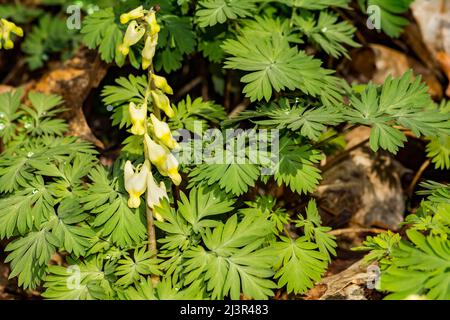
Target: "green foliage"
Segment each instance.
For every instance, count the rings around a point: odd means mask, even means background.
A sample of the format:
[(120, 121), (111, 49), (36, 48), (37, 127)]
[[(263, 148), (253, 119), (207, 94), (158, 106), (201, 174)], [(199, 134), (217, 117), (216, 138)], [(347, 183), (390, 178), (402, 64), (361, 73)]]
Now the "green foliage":
[(279, 278), (279, 286), (287, 285), (287, 292), (303, 293), (313, 286), (314, 282), (319, 281), (327, 266), (326, 260), (326, 256), (321, 253), (317, 250), (317, 245), (309, 241), (304, 237), (300, 237), (295, 240), (283, 236), (280, 242), (275, 243), (272, 248), (274, 254), (276, 253), (277, 260), (273, 266), (278, 270), (274, 277)]
[(116, 284), (120, 286), (128, 286), (140, 280), (141, 276), (150, 275), (162, 275), (158, 268), (158, 264), (159, 260), (154, 258), (155, 253), (151, 251), (148, 251), (146, 247), (142, 247), (139, 251), (136, 247), (132, 258), (127, 253), (124, 258), (118, 261), (118, 265), (119, 265), (116, 269), (115, 275), (121, 278), (117, 280)]
[(16, 120), (22, 116), (21, 107), (21, 99), (23, 94), (23, 90), (16, 90), (9, 93), (0, 94), (0, 138), (6, 143), (11, 141), (15, 135), (17, 128), (17, 122)]
[(123, 33), (116, 21), (116, 17), (113, 8), (107, 8), (95, 12), (83, 21), (83, 27), (81, 31), (83, 35), (83, 41), (86, 46), (91, 49), (99, 48), (99, 51), (103, 60), (109, 63), (115, 61), (118, 65), (122, 65), (124, 62), (124, 58), (117, 49), (123, 38)]
[(284, 3), (288, 5), (296, 8), (300, 8), (312, 10), (321, 10), (326, 9), (331, 6), (333, 6), (343, 8), (348, 8), (349, 6), (349, 0), (281, 0), (280, 2)]
[(280, 186), (283, 183), (291, 189), (292, 191), (300, 193), (306, 193), (313, 192), (321, 179), (320, 170), (313, 165), (317, 164), (322, 159), (322, 155), (317, 150), (311, 149), (311, 146), (307, 145), (300, 146), (292, 139), (284, 136), (280, 141), (279, 158), (280, 156), (279, 162), (275, 169), (275, 179)]
[(134, 102), (138, 105), (143, 103), (147, 84), (147, 76), (140, 76), (136, 77), (131, 74), (128, 78), (122, 77), (115, 80), (117, 85), (112, 86), (112, 85), (105, 86), (102, 92), (103, 101), (105, 105), (114, 107), (112, 118), (112, 125), (118, 125), (121, 129), (125, 126), (131, 126), (131, 121), (128, 106), (130, 101)]
[[(200, 97), (193, 100), (187, 95), (186, 99), (179, 102), (177, 106), (174, 106), (174, 116), (169, 121), (172, 128), (177, 129), (183, 128), (200, 135), (202, 131), (206, 130), (211, 122), (212, 123), (216, 124), (225, 119), (226, 114), (222, 106), (210, 101), (203, 101)], [(197, 123), (201, 124), (198, 128), (194, 125)]]
[(450, 276), (449, 272), (450, 250), (449, 240), (450, 232), (450, 187), (445, 185), (429, 182), (421, 185), (428, 189), (420, 193), (429, 195), (427, 199), (422, 202), (418, 212), (407, 217), (405, 223), (409, 228), (406, 232), (407, 239), (401, 240), (400, 235), (389, 232), (373, 238), (369, 237), (359, 249), (371, 251), (365, 259), (370, 262), (378, 260), (382, 269), (379, 289), (390, 293), (385, 299), (406, 299), (411, 296), (423, 296), (428, 299), (448, 300), (450, 296)]
[(313, 14), (306, 14), (295, 16), (294, 22), (306, 36), (323, 49), (327, 53), (336, 58), (342, 55), (348, 56), (347, 51), (344, 45), (355, 47), (360, 45), (351, 39), (356, 30), (352, 25), (345, 21), (338, 22), (338, 16), (322, 10), (319, 14), (317, 19)]
[(207, 229), (202, 237), (206, 248), (200, 247), (191, 248), (186, 254), (185, 272), (191, 271), (191, 275), (186, 278), (187, 283), (198, 277), (203, 277), (208, 291), (211, 291), (212, 299), (222, 299), (228, 295), (233, 299), (239, 299), (241, 292), (245, 295), (257, 299), (263, 299), (273, 295), (272, 289), (276, 287), (274, 283), (268, 279), (273, 273), (270, 268), (271, 257), (266, 253), (258, 249), (261, 245), (270, 225), (264, 221), (256, 221), (246, 217), (238, 223), (236, 214), (224, 224), (220, 224), (213, 229)]
[[(409, 24), (409, 20), (401, 15), (408, 11), (409, 7), (414, 0), (401, 0), (397, 1), (381, 0), (358, 0), (360, 6), (362, 10), (366, 12), (368, 7), (375, 6), (379, 8), (380, 16), (381, 29), (388, 35), (392, 37), (398, 37), (402, 32), (404, 27)], [(377, 11), (370, 11), (371, 14), (377, 13)]]
[(120, 246), (130, 246), (134, 243), (138, 243), (145, 238), (146, 229), (143, 220), (144, 213), (142, 212), (144, 208), (134, 209), (129, 208), (127, 204), (128, 196), (122, 183), (116, 179), (112, 179), (108, 176), (108, 172), (102, 167), (98, 166), (91, 171), (89, 177), (93, 182), (89, 188), (89, 194), (82, 199), (85, 209), (89, 211), (96, 216), (92, 226), (96, 227), (101, 227), (101, 236), (110, 238), (112, 242)]
[(428, 299), (433, 299), (446, 300), (450, 299), (450, 246), (447, 238), (429, 236), (425, 236), (418, 232), (413, 230), (408, 230), (407, 235), (410, 242), (401, 242), (392, 254), (392, 266), (385, 271), (381, 278), (381, 289), (392, 292), (386, 299), (403, 299), (413, 294), (425, 294)]
[[(423, 83), (410, 72), (397, 79), (388, 78), (383, 85), (370, 84), (354, 91), (330, 69), (322, 68), (322, 62), (348, 58), (348, 49), (359, 45), (352, 39), (356, 29), (345, 19), (345, 10), (351, 10), (350, 0), (284, 0), (280, 1), (204, 0), (193, 2), (185, 0), (140, 1), (86, 0), (81, 4), (85, 13), (81, 33), (82, 42), (89, 48), (97, 50), (102, 61), (120, 66), (129, 63), (138, 70), (141, 66), (142, 40), (132, 47), (127, 59), (117, 50), (128, 26), (120, 24), (119, 16), (140, 5), (147, 9), (159, 3), (157, 22), (161, 26), (154, 63), (150, 69), (170, 73), (181, 69), (172, 88), (192, 85), (178, 80), (207, 73), (213, 76), (202, 82), (202, 92), (220, 101), (222, 95), (226, 108), (210, 100), (177, 94), (172, 106), (175, 116), (164, 119), (172, 129), (185, 129), (200, 137), (212, 126), (220, 130), (246, 128), (235, 136), (221, 133), (217, 149), (204, 162), (183, 166), (183, 183), (168, 190), (168, 197), (150, 211), (144, 203), (137, 209), (129, 209), (123, 176), (124, 159), (140, 163), (143, 151), (143, 136), (127, 136), (123, 142), (123, 148), (111, 168), (101, 166), (92, 146), (73, 137), (65, 137), (69, 125), (57, 117), (64, 109), (61, 97), (32, 92), (25, 97), (22, 89), (0, 95), (0, 136), (4, 149), (0, 155), (0, 239), (8, 239), (6, 262), (11, 263), (11, 275), (25, 288), (45, 287), (44, 298), (55, 299), (269, 299), (280, 289), (290, 294), (303, 294), (320, 280), (336, 251), (336, 239), (322, 222), (316, 202), (310, 197), (321, 180), (320, 161), (337, 146), (343, 146), (343, 132), (350, 125), (371, 126), (370, 146), (375, 152), (381, 148), (396, 153), (406, 140), (403, 129), (431, 140), (426, 151), (438, 168), (450, 168), (447, 141), (450, 132), (448, 107), (433, 104)], [(406, 218), (407, 240), (391, 232), (368, 238), (359, 249), (372, 251), (365, 259), (369, 262), (378, 261), (382, 271), (381, 289), (392, 293), (391, 298), (420, 294), (439, 299), (449, 299), (449, 271), (450, 189), (445, 185), (428, 183), (422, 193), (428, 196), (416, 213)], [(27, 37), (23, 45), (30, 68), (40, 68), (57, 53), (69, 54), (79, 41), (64, 25), (65, 21), (38, 9), (0, 5), (0, 14), (20, 23), (28, 23), (41, 16)], [(105, 105), (112, 108), (112, 123), (124, 130), (132, 126), (128, 103), (148, 104), (148, 111), (156, 113), (151, 102), (149, 76), (135, 71), (102, 88), (101, 96)], [(401, 15), (409, 8), (410, 0), (395, 3), (382, 0), (359, 1), (361, 5), (379, 5), (382, 10), (382, 28), (389, 35), (398, 36), (407, 21)], [(279, 130), (278, 160), (258, 145), (257, 162), (245, 140), (257, 129)], [(292, 204), (275, 197), (277, 184), (298, 194)], [(157, 251), (152, 250), (148, 232), (151, 213), (155, 218)], [(45, 0), (42, 5), (51, 5), (54, 13), (70, 4), (63, 0)], [(231, 143), (243, 146), (240, 161), (228, 154)], [(59, 266), (49, 261), (57, 254), (64, 262)], [(215, 92), (205, 92), (206, 84), (214, 86)], [(261, 144), (273, 147), (269, 136)], [(247, 109), (239, 113), (227, 111)]]
[(249, 16), (255, 11), (256, 7), (254, 1), (240, 0), (203, 0), (199, 2), (200, 9), (196, 10), (197, 22), (200, 27), (206, 27), (224, 23), (228, 20), (232, 20)]
[(240, 79), (246, 85), (243, 90), (246, 95), (252, 101), (265, 99), (267, 102), (271, 98), (274, 90), (278, 92), (282, 91), (299, 89), (306, 94), (313, 96), (320, 96), (325, 101), (332, 101), (340, 96), (336, 85), (336, 79), (331, 76), (332, 71), (321, 68), (321, 61), (312, 58), (296, 48), (290, 46), (288, 40), (276, 34), (268, 38), (262, 38), (255, 43), (255, 38), (251, 36), (253, 34), (247, 30), (242, 34), (238, 36), (236, 40), (226, 40), (222, 48), (232, 57), (228, 58), (225, 65), (226, 68), (237, 69), (250, 72)]
[(427, 156), (432, 159), (432, 161), (437, 169), (443, 169), (450, 170), (450, 135), (446, 134), (439, 136), (431, 139), (427, 146)]
[(170, 14), (170, 15), (161, 15), (161, 31), (159, 35), (158, 47), (163, 50), (156, 60), (155, 67), (158, 71), (162, 69), (168, 73), (177, 70), (181, 68), (183, 59), (185, 54), (189, 54), (194, 51), (196, 44), (196, 36), (192, 29), (192, 18), (188, 17), (181, 17)]
[[(436, 137), (431, 137), (426, 149), (428, 158), (431, 158), (432, 162), (435, 164), (435, 168), (440, 169), (450, 169), (450, 134), (442, 132)], [(436, 111), (442, 114), (448, 114), (450, 111), (450, 101), (443, 101)]]
[(331, 262), (331, 256), (336, 256), (336, 251), (335, 249), (337, 245), (335, 241), (336, 238), (328, 233), (331, 229), (330, 227), (323, 227), (322, 224), (321, 218), (318, 211), (317, 206), (314, 200), (310, 200), (306, 209), (306, 217), (299, 215), (296, 225), (298, 227), (303, 227), (305, 235), (308, 239), (314, 240), (317, 245), (320, 252), (327, 257), (328, 261)]
[(231, 192), (238, 196), (248, 191), (248, 187), (253, 187), (260, 174), (260, 171), (257, 165), (249, 163), (241, 164), (237, 163), (223, 164), (203, 164), (196, 167), (189, 173), (190, 181), (190, 186), (201, 183), (206, 184), (210, 186), (218, 183), (220, 187), (225, 190), (226, 193)]
[(353, 248), (351, 249), (355, 250), (359, 250), (370, 251), (364, 258), (365, 262), (370, 263), (376, 261), (380, 261), (380, 263), (389, 263), (387, 259), (383, 259), (390, 255), (394, 247), (398, 246), (401, 239), (400, 235), (389, 230), (385, 233), (382, 233), (374, 237), (368, 236), (361, 246)]
[(12, 20), (17, 23), (26, 23), (31, 21), (35, 18), (42, 14), (42, 10), (37, 8), (29, 7), (18, 3), (13, 5), (9, 5), (5, 4), (0, 6), (0, 17), (7, 19)]
[(65, 19), (52, 16), (48, 14), (43, 16), (39, 19), (38, 24), (34, 26), (31, 32), (27, 34), (22, 46), (22, 50), (27, 54), (26, 60), (30, 69), (33, 70), (43, 67), (46, 62), (50, 60), (52, 54), (58, 53), (62, 53), (62, 58), (68, 58), (79, 43), (79, 38), (74, 31), (67, 28)]
[(409, 72), (400, 78), (394, 79), (389, 76), (381, 87), (371, 84), (360, 94), (353, 95), (351, 98), (352, 109), (345, 109), (346, 119), (352, 123), (356, 123), (371, 126), (370, 145), (373, 150), (377, 151), (380, 147), (393, 153), (396, 153), (406, 140), (405, 136), (395, 125), (404, 127), (409, 129), (417, 136), (425, 135), (435, 137), (443, 133), (448, 134), (450, 127), (450, 114), (441, 113), (429, 109), (431, 102), (426, 85), (422, 83), (420, 77), (412, 81), (412, 72)]

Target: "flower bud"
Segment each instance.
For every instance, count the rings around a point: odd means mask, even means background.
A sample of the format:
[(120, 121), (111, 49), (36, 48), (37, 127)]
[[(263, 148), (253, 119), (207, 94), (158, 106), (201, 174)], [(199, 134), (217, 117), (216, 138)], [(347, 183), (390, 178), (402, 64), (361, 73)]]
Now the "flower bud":
[(149, 35), (148, 35), (146, 39), (144, 47), (141, 54), (142, 54), (142, 67), (145, 71), (152, 63), (152, 61), (155, 55), (157, 43), (158, 41), (158, 36), (157, 34), (153, 36)]
[(3, 28), (4, 32), (8, 33), (11, 32), (15, 34), (20, 37), (23, 37), (23, 29), (14, 24), (14, 23), (2, 18), (0, 21), (3, 26)]
[(144, 36), (145, 32), (145, 28), (142, 28), (144, 27), (138, 25), (136, 21), (132, 21), (128, 26), (124, 37), (123, 42), (119, 47), (120, 52), (124, 55), (127, 55), (129, 52), (129, 48), (138, 42)]
[(169, 176), (174, 184), (178, 186), (181, 182), (182, 180), (181, 176), (178, 171), (178, 168), (179, 164), (177, 160), (173, 154), (169, 153), (167, 156), (166, 161), (164, 165), (165, 172), (167, 176)]
[(168, 148), (173, 149), (178, 147), (178, 143), (176, 141), (173, 137), (170, 129), (168, 124), (166, 122), (162, 121), (161, 121), (154, 116), (154, 114), (151, 114), (150, 116), (155, 134), (156, 137), (168, 147)]
[(167, 94), (173, 94), (173, 89), (169, 86), (167, 81), (164, 77), (153, 74), (152, 75), (152, 79), (155, 86), (162, 91)]
[(127, 13), (123, 14), (120, 16), (120, 20), (121, 24), (125, 24), (129, 22), (131, 20), (142, 18), (144, 15), (144, 11), (143, 6), (140, 6), (136, 8)]
[(150, 35), (155, 35), (160, 32), (160, 27), (156, 19), (156, 15), (154, 11), (151, 11), (145, 18), (145, 20), (148, 24), (150, 28)]
[(146, 131), (145, 125), (146, 127), (147, 109), (147, 105), (141, 105), (140, 108), (137, 108), (135, 103), (134, 102), (130, 102), (129, 107), (129, 111), (131, 119), (132, 124), (131, 131), (134, 135), (144, 135)]
[[(168, 199), (167, 191), (164, 182), (161, 181), (159, 187), (157, 184), (154, 179), (150, 171), (148, 178), (147, 179), (147, 204), (150, 208), (154, 209), (155, 206), (160, 206), (161, 201), (164, 197)], [(159, 217), (155, 217), (160, 221), (163, 220), (159, 214)]]
[(14, 48), (14, 44), (12, 40), (8, 39), (6, 39), (4, 45), (4, 49), (8, 50)]
[(128, 206), (131, 208), (138, 208), (141, 202), (140, 198), (142, 194), (146, 191), (147, 185), (147, 178), (150, 171), (150, 164), (147, 159), (142, 166), (139, 172), (135, 171), (135, 169), (130, 161), (126, 162), (124, 169), (125, 188), (129, 195)]
[(159, 90), (152, 90), (151, 92), (154, 104), (160, 109), (163, 110), (168, 117), (171, 118), (174, 116), (174, 112), (170, 105), (170, 102), (168, 97), (163, 93)]
[(165, 162), (168, 154), (170, 154), (165, 148), (158, 144), (150, 138), (148, 134), (145, 134), (144, 137), (145, 143), (149, 157), (150, 161), (161, 171), (161, 168), (163, 168)]

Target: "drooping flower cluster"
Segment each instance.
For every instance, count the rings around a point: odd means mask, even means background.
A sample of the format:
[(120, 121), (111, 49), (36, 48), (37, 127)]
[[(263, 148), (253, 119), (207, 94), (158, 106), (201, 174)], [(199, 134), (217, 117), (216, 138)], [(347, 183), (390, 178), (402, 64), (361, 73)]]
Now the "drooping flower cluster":
[(160, 30), (160, 27), (156, 19), (156, 12), (152, 9), (146, 10), (141, 6), (127, 13), (121, 15), (120, 20), (121, 24), (128, 24), (128, 26), (122, 43), (119, 47), (119, 51), (125, 56), (129, 54), (130, 47), (138, 43), (141, 39), (145, 37), (145, 42), (144, 47), (141, 53), (142, 59), (142, 66), (144, 70), (148, 69), (151, 65), (155, 53), (158, 40), (158, 34)]
[[(152, 64), (158, 39), (160, 28), (157, 23), (154, 9), (146, 10), (141, 6), (131, 11), (121, 15), (120, 20), (123, 24), (129, 23), (123, 42), (118, 49), (125, 55), (129, 54), (130, 47), (137, 43), (146, 35), (145, 45), (142, 54), (142, 67), (149, 70), (148, 88), (144, 102), (138, 105), (133, 102), (129, 102), (129, 110), (132, 126), (130, 130), (133, 135), (143, 136), (144, 146), (145, 162), (135, 168), (130, 161), (126, 162), (124, 170), (125, 180), (125, 187), (129, 195), (128, 207), (137, 208), (141, 203), (140, 197), (147, 191), (147, 205), (152, 209), (160, 204), (161, 200), (168, 197), (166, 187), (162, 181), (158, 184), (155, 180), (151, 171), (151, 165), (154, 165), (162, 176), (169, 177), (175, 185), (179, 185), (182, 179), (178, 171), (179, 163), (171, 151), (179, 147), (171, 132), (169, 125), (158, 117), (163, 112), (169, 118), (173, 117), (174, 113), (167, 95), (174, 92), (164, 77), (154, 74), (153, 68), (149, 68)], [(153, 112), (148, 117), (148, 102), (152, 105)], [(162, 218), (154, 212), (156, 219)]]
[(14, 48), (14, 44), (12, 40), (11, 39), (11, 33), (16, 35), (20, 37), (23, 37), (23, 31), (21, 27), (19, 27), (12, 22), (2, 18), (1, 20), (0, 18), (0, 49), (4, 48), (6, 50)]

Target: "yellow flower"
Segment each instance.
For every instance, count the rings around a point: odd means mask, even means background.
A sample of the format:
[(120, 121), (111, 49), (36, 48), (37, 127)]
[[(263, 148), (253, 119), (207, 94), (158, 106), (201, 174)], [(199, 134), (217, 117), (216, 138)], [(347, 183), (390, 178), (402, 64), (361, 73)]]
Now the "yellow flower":
[(134, 135), (144, 135), (146, 131), (145, 124), (146, 126), (147, 110), (147, 105), (141, 105), (139, 109), (134, 102), (130, 102), (129, 107), (129, 111), (131, 119), (132, 124), (131, 131)]
[(135, 168), (130, 161), (126, 162), (124, 169), (125, 188), (129, 195), (128, 206), (131, 208), (138, 208), (141, 202), (140, 198), (142, 194), (146, 191), (147, 185), (147, 178), (150, 171), (150, 164), (147, 159), (142, 166), (140, 170), (135, 172)]
[(156, 15), (154, 11), (151, 11), (145, 18), (146, 22), (147, 22), (150, 28), (150, 35), (155, 35), (160, 32), (160, 27), (156, 19)]
[(3, 24), (3, 30), (8, 33), (11, 32), (15, 34), (20, 37), (23, 37), (23, 29), (14, 24), (14, 23), (2, 18), (1, 21), (2, 26)]
[(152, 63), (152, 61), (156, 51), (157, 41), (158, 43), (158, 34), (154, 34), (156, 35), (148, 35), (146, 39), (144, 47), (141, 54), (142, 56), (142, 67), (145, 71)]
[(171, 154), (165, 148), (158, 144), (150, 138), (148, 134), (145, 134), (144, 137), (145, 143), (150, 161), (161, 171), (161, 168), (163, 168), (165, 162), (168, 154)]
[[(159, 187), (157, 184), (154, 179), (150, 171), (148, 178), (147, 179), (147, 204), (150, 208), (154, 209), (155, 206), (160, 206), (162, 198), (166, 198), (168, 199), (167, 191), (164, 182), (161, 181)], [(159, 214), (159, 217), (155, 217), (160, 221), (163, 220)]]
[(153, 74), (152, 73), (152, 78), (153, 82), (157, 88), (163, 91), (164, 93), (173, 95), (173, 89), (169, 86), (167, 81), (164, 77)]
[(8, 50), (14, 48), (14, 44), (12, 40), (8, 39), (6, 39), (4, 45), (4, 49)]
[(169, 176), (174, 184), (178, 186), (181, 182), (182, 180), (181, 176), (178, 171), (178, 168), (179, 164), (177, 160), (173, 154), (169, 153), (164, 164), (164, 170), (165, 175)]
[(168, 117), (171, 118), (174, 116), (174, 112), (170, 105), (170, 103), (169, 99), (164, 93), (159, 90), (152, 90), (151, 92), (154, 104), (160, 109), (163, 110)]
[(23, 36), (23, 32), (22, 28), (18, 27), (14, 23), (2, 18), (1, 20), (0, 18), (0, 39), (3, 39), (4, 45), (0, 40), (0, 48), (1, 50), (2, 46), (5, 50), (11, 49), (15, 46), (13, 42), (10, 38), (10, 34), (12, 33), (17, 35), (18, 36), (22, 37)]
[(119, 47), (119, 51), (124, 55), (126, 56), (129, 52), (129, 48), (138, 42), (144, 36), (145, 32), (145, 28), (141, 27), (143, 26), (138, 25), (136, 21), (132, 21), (128, 26), (124, 37), (123, 42)]
[(173, 137), (170, 129), (168, 124), (166, 122), (162, 121), (161, 121), (154, 116), (155, 115), (151, 113), (150, 118), (152, 122), (155, 135), (158, 139), (159, 140), (165, 144), (168, 148), (173, 149), (178, 147), (178, 143), (176, 141)]
[(143, 6), (140, 6), (136, 8), (127, 13), (125, 13), (120, 16), (120, 20), (121, 24), (125, 24), (129, 22), (131, 20), (138, 19), (144, 17), (144, 11)]

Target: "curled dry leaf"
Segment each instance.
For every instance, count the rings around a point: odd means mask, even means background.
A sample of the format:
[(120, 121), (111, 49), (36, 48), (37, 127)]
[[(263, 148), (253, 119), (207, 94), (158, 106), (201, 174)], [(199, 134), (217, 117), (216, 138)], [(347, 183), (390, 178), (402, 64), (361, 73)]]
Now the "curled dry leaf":
[(68, 120), (70, 130), (69, 134), (77, 136), (93, 143), (98, 147), (103, 148), (104, 146), (100, 140), (96, 138), (89, 127), (83, 112), (83, 103), (92, 88), (97, 87), (106, 74), (107, 69), (107, 65), (100, 60), (95, 52), (83, 47), (68, 61), (59, 63), (54, 67), (35, 83), (31, 89), (45, 93), (49, 93), (61, 95), (64, 100), (67, 111), (61, 116)]

